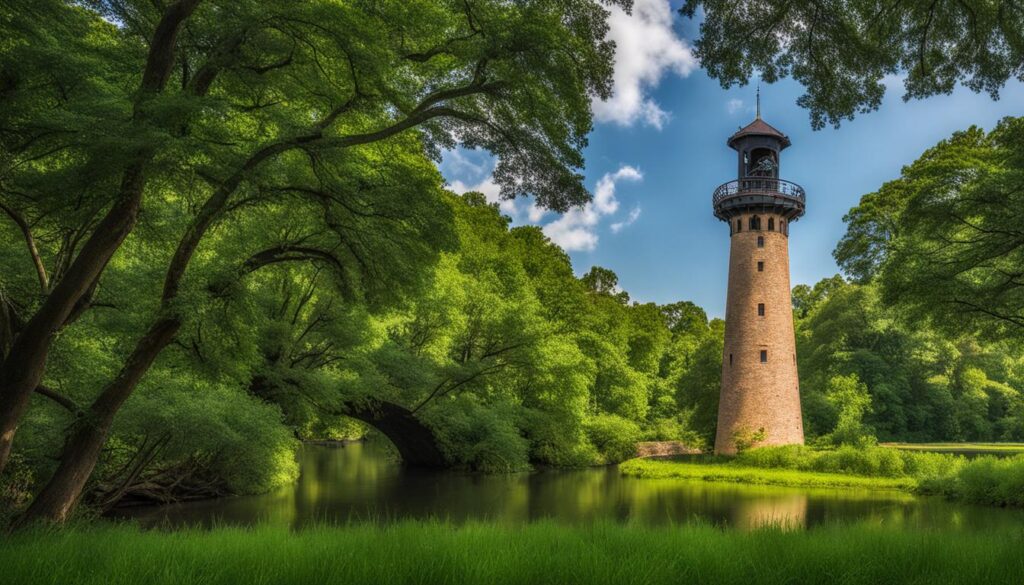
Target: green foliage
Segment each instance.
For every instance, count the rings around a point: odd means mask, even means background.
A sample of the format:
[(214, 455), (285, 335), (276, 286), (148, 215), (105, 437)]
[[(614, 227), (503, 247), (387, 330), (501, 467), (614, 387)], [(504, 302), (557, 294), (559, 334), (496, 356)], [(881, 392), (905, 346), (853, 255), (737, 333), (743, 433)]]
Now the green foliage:
[(1014, 275), (1024, 260), (1017, 218), (1009, 211), (1024, 203), (1024, 118), (1006, 118), (988, 133), (976, 127), (957, 133), (925, 152), (918, 160), (904, 168), (900, 178), (867, 195), (846, 215), (848, 230), (834, 253), (842, 269), (862, 280), (877, 279), (885, 302), (907, 310), (909, 320), (928, 323), (950, 335), (966, 331), (979, 331), (992, 339), (1020, 339), (1024, 328), (1024, 287)]
[(29, 503), (35, 483), (35, 479), (33, 469), (25, 463), (24, 459), (20, 454), (16, 454), (10, 461), (8, 465), (0, 476), (0, 525), (8, 522)]
[(701, 435), (707, 444), (712, 444), (714, 440), (721, 383), (722, 362), (725, 322), (720, 319), (714, 319), (694, 334), (678, 336), (673, 343), (668, 360), (669, 380), (673, 382), (675, 387), (675, 399), (678, 405), (692, 410), (692, 429)]
[(736, 463), (724, 463), (686, 462), (666, 460), (634, 459), (621, 464), (619, 468), (624, 475), (645, 479), (677, 479), (684, 480), (811, 488), (832, 488), (913, 490), (917, 482), (910, 478), (867, 477), (840, 473), (807, 471), (783, 468), (767, 468), (747, 466)]
[(922, 483), (922, 492), (941, 494), (949, 498), (985, 505), (1024, 507), (1024, 456), (1019, 455), (1011, 458), (1000, 458), (989, 456), (983, 456), (970, 460), (961, 467), (957, 473), (937, 477)]
[(746, 83), (755, 72), (769, 83), (790, 74), (808, 90), (797, 103), (810, 110), (812, 126), (817, 129), (877, 109), (885, 93), (885, 77), (903, 75), (906, 100), (950, 93), (958, 83), (998, 99), (1000, 89), (1009, 79), (1021, 79), (1024, 50), (1019, 31), (1024, 30), (1024, 12), (997, 2), (914, 2), (859, 0), (838, 0), (824, 4), (811, 0), (771, 3), (752, 0), (688, 0), (680, 11), (688, 17), (704, 16), (695, 52), (708, 73), (726, 86)]
[(825, 398), (837, 413), (837, 421), (834, 430), (830, 433), (829, 438), (832, 442), (838, 445), (845, 445), (866, 446), (875, 440), (869, 429), (864, 426), (863, 419), (866, 413), (870, 411), (871, 403), (871, 397), (865, 384), (861, 383), (855, 373), (845, 376), (835, 376), (829, 379), (828, 385), (825, 393)]
[(453, 399), (445, 401), (429, 411), (424, 420), (435, 429), (440, 443), (450, 461), (458, 465), (474, 470), (488, 472), (506, 472), (521, 471), (527, 468), (529, 443), (520, 435), (515, 423), (515, 412), (511, 405), (490, 405), (484, 408), (473, 395), (463, 395)]
[(755, 430), (742, 428), (733, 431), (731, 438), (736, 448), (737, 454), (741, 454), (755, 446), (766, 438), (767, 434), (764, 428), (761, 427)]
[(792, 445), (791, 446), (763, 447), (748, 450), (737, 455), (734, 461), (736, 465), (760, 468), (776, 468), (815, 472), (848, 474), (869, 477), (908, 478), (923, 479), (955, 472), (965, 461), (963, 457), (954, 455), (905, 451), (886, 447), (858, 447), (846, 445), (833, 449), (815, 449), (808, 447)]
[(841, 436), (837, 442), (860, 442), (875, 434), (882, 440), (924, 441), (943, 440), (979, 441), (1016, 440), (1024, 431), (1020, 415), (1024, 402), (1023, 357), (1017, 345), (1004, 341), (991, 341), (961, 332), (953, 334), (922, 321), (908, 322), (900, 311), (882, 301), (877, 283), (855, 284), (828, 279), (818, 284), (830, 291), (812, 304), (803, 315), (796, 310), (797, 343), (805, 426), (809, 436), (825, 436), (839, 429)]
[(609, 463), (614, 463), (634, 457), (636, 453), (636, 444), (640, 439), (640, 430), (637, 424), (629, 420), (610, 414), (604, 414), (588, 418), (586, 425), (586, 432), (591, 442), (599, 452), (604, 462)]
[[(5, 106), (0, 116), (0, 247), (0, 358), (53, 286), (69, 273), (83, 242), (108, 235), (93, 233), (123, 185), (136, 185), (143, 213), (102, 274), (55, 341), (45, 379), (70, 412), (91, 407), (117, 419), (85, 500), (112, 505), (147, 481), (169, 490), (157, 498), (264, 491), (295, 477), (292, 434), (339, 436), (361, 431), (343, 422), (348, 404), (369, 398), (395, 400), (434, 422), (458, 463), (489, 470), (521, 469), (536, 454), (595, 454), (583, 431), (596, 362), (579, 348), (586, 294), (563, 253), (536, 232), (509, 233), (507, 221), (477, 193), (458, 200), (446, 194), (434, 162), (444, 148), (484, 148), (499, 159), (494, 176), (505, 199), (528, 194), (541, 206), (560, 211), (590, 200), (579, 171), (591, 122), (590, 101), (610, 93), (613, 50), (603, 3), (587, 0), (521, 5), (498, 1), (373, 3), (204, 1), (188, 17), (173, 49), (147, 57), (167, 5), (149, 2), (70, 3), (48, 0), (0, 8), (0, 86)], [(615, 401), (641, 419), (647, 411), (647, 387), (667, 333), (634, 328), (632, 352), (624, 347)], [(33, 470), (48, 477), (71, 416), (48, 407), (26, 418), (19, 450)], [(138, 78), (148, 62), (167, 58), (169, 79), (138, 91)], [(142, 348), (141, 383), (115, 377), (132, 351)], [(432, 415), (431, 408), (469, 408), (465, 421)], [(155, 324), (175, 335), (170, 344), (142, 334)], [(539, 428), (522, 415), (538, 410), (555, 430)], [(129, 398), (124, 407), (98, 392), (111, 386)], [(202, 433), (183, 434), (184, 420)]]
[(643, 440), (650, 441), (678, 441), (694, 449), (703, 450), (709, 445), (703, 436), (693, 428), (692, 423), (693, 410), (684, 410), (675, 416), (654, 419), (644, 433)]
[[(224, 487), (224, 492), (235, 494), (262, 493), (293, 482), (299, 475), (295, 454), (298, 444), (289, 429), (281, 425), (281, 413), (277, 407), (259, 402), (232, 387), (180, 375), (169, 370), (159, 370), (152, 373), (146, 384), (125, 409), (117, 430), (119, 439), (126, 447), (132, 444), (141, 445), (157, 440), (163, 441), (158, 456), (150, 465), (155, 476), (162, 468), (181, 466), (182, 474), (194, 474), (200, 477), (175, 477), (179, 480), (203, 479)], [(101, 478), (121, 460), (116, 450), (97, 475)]]

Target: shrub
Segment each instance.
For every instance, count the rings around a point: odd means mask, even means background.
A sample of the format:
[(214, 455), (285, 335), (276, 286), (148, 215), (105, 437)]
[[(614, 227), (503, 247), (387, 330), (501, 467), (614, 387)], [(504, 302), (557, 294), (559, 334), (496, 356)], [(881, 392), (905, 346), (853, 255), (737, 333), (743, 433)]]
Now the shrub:
[(440, 402), (423, 414), (424, 421), (433, 429), (441, 447), (450, 462), (475, 471), (494, 472), (514, 472), (528, 469), (529, 443), (520, 433), (515, 423), (515, 407), (508, 404), (493, 404), (483, 405), (474, 395), (462, 395), (451, 400)]
[(601, 414), (591, 417), (586, 423), (586, 430), (590, 441), (602, 455), (605, 463), (616, 463), (634, 457), (636, 452), (636, 444), (639, 440), (641, 435), (639, 427), (631, 421), (615, 415)]
[(956, 473), (951, 475), (935, 477), (921, 483), (920, 490), (925, 493), (938, 493), (950, 498), (980, 504), (1024, 507), (1024, 454), (1011, 458), (998, 458), (990, 456), (982, 456), (964, 463)]
[(871, 397), (865, 384), (861, 382), (856, 374), (852, 374), (845, 376), (834, 376), (829, 379), (826, 391), (826, 399), (835, 411), (837, 419), (836, 425), (828, 439), (836, 445), (853, 445), (863, 447), (870, 446), (876, 442), (871, 430), (863, 422), (864, 415), (871, 411)]
[(703, 436), (691, 427), (689, 414), (684, 413), (683, 415), (654, 419), (645, 430), (642, 436), (642, 440), (649, 441), (679, 441), (692, 448), (703, 450), (706, 446), (706, 442)]
[(747, 429), (738, 429), (733, 433), (732, 438), (738, 454), (749, 449), (766, 438), (766, 430), (762, 427), (755, 431)]
[(851, 445), (845, 445), (835, 449), (820, 450), (798, 445), (755, 448), (739, 453), (734, 460), (739, 465), (766, 468), (779, 468), (832, 473), (842, 473), (874, 477), (899, 477), (932, 478), (954, 474), (963, 464), (964, 460), (962, 456), (934, 453), (921, 453), (876, 446), (859, 448)]
[(19, 453), (12, 453), (2, 475), (0, 473), (0, 526), (5, 526), (7, 521), (11, 518), (30, 501), (35, 482), (33, 470), (27, 465)]

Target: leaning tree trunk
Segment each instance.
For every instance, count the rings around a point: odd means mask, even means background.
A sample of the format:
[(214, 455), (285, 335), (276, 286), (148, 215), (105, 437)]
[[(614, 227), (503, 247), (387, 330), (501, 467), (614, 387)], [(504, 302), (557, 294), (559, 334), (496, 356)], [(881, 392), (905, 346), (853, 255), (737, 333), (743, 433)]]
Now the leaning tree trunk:
[[(8, 354), (0, 366), (0, 473), (8, 461), (18, 424), (28, 405), (32, 394), (42, 380), (49, 351), (55, 334), (65, 323), (82, 297), (97, 280), (111, 258), (135, 225), (146, 183), (145, 168), (154, 155), (153, 149), (147, 148), (137, 152), (125, 169), (116, 202), (99, 223), (71, 265), (40, 308), (26, 324), (11, 346)], [(180, 0), (167, 8), (154, 32), (133, 115), (133, 123), (146, 124), (142, 106), (146, 99), (161, 92), (165, 87), (175, 61), (175, 46), (177, 34), (201, 0)]]
[(72, 513), (85, 485), (94, 469), (118, 411), (123, 403), (131, 394), (152, 363), (165, 347), (173, 340), (181, 325), (180, 319), (172, 318), (161, 318), (156, 321), (138, 343), (116, 378), (108, 384), (94, 401), (76, 429), (68, 439), (56, 471), (19, 521), (19, 525), (40, 521), (58, 523), (64, 522)]

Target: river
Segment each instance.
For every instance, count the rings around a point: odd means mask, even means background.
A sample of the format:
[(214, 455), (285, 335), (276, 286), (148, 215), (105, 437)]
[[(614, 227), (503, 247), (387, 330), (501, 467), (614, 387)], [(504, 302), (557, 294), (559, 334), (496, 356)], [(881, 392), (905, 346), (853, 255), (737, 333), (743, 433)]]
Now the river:
[(520, 523), (548, 519), (572, 524), (605, 520), (658, 524), (700, 521), (740, 530), (781, 523), (797, 529), (828, 523), (866, 522), (885, 526), (935, 529), (984, 530), (1003, 525), (1024, 526), (1024, 512), (951, 503), (935, 497), (920, 497), (893, 491), (803, 489), (689, 481), (623, 478), (614, 467), (499, 475), (420, 471), (403, 468), (385, 443), (370, 441), (336, 446), (305, 445), (299, 454), (301, 475), (297, 483), (274, 493), (123, 510), (117, 514), (151, 527), (277, 524), (298, 528), (317, 523), (340, 523), (359, 520), (386, 521), (409, 518)]

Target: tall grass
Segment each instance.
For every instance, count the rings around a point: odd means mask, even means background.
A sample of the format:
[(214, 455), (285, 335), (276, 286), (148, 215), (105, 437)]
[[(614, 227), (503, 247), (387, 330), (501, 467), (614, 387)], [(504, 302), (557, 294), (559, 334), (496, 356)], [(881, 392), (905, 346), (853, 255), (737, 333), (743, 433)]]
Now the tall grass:
[(904, 477), (872, 477), (842, 473), (827, 473), (784, 468), (757, 467), (735, 463), (694, 463), (666, 460), (634, 459), (619, 465), (620, 472), (628, 476), (649, 479), (662, 479), (669, 478), (762, 485), (821, 488), (894, 489), (909, 491), (917, 485), (915, 479)]
[(907, 477), (919, 479), (955, 474), (965, 463), (966, 459), (959, 455), (905, 451), (883, 447), (864, 447), (842, 446), (835, 449), (822, 450), (803, 446), (792, 445), (777, 447), (767, 447), (748, 450), (736, 456), (732, 461), (737, 465), (764, 468), (779, 468), (828, 473), (850, 474), (859, 476), (896, 478)]
[(986, 456), (968, 459), (961, 455), (907, 451), (884, 447), (859, 448), (848, 446), (827, 450), (820, 450), (802, 446), (783, 446), (751, 449), (731, 458), (716, 457), (704, 462), (690, 462), (634, 459), (619, 466), (624, 475), (643, 478), (675, 478), (805, 487), (840, 487), (900, 489), (926, 494), (941, 494), (949, 499), (989, 505), (1024, 507), (1024, 454), (1005, 458)]
[(924, 493), (937, 493), (952, 499), (987, 505), (1024, 507), (1024, 454), (1009, 458), (1000, 458), (989, 456), (979, 457), (968, 462), (954, 474), (925, 479), (920, 483), (919, 490)]
[(804, 532), (769, 529), (747, 533), (730, 532), (703, 525), (664, 527), (612, 524), (573, 527), (546, 523), (517, 526), (472, 524), (456, 527), (440, 523), (405, 522), (396, 524), (323, 527), (294, 532), (277, 528), (193, 530), (169, 532), (141, 531), (126, 525), (21, 533), (0, 542), (0, 560), (4, 582), (28, 585), (39, 583), (97, 585), (145, 584), (206, 585), (315, 583), (321, 585), (357, 583), (398, 584), (484, 583), (488, 584), (607, 583), (705, 583), (750, 585), (755, 583), (928, 584), (953, 583), (1019, 584), (1024, 581), (1024, 531), (954, 533), (891, 531), (868, 526), (827, 527)]

